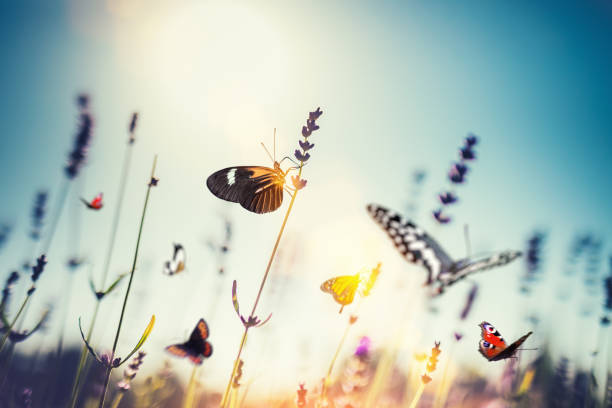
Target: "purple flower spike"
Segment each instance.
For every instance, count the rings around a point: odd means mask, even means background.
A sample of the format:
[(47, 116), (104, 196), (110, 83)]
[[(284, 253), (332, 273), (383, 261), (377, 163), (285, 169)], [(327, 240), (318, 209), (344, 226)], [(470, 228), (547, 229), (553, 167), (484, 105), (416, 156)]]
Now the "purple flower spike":
[(310, 157), (310, 154), (308, 153), (303, 154), (302, 152), (296, 149), (295, 151), (295, 155), (296, 159), (302, 162), (306, 162)]
[(314, 144), (312, 144), (307, 141), (302, 142), (300, 139), (299, 144), (300, 146), (304, 152), (306, 152), (314, 147)]
[(318, 124), (317, 126), (315, 120), (308, 119), (307, 122), (307, 127), (310, 132), (315, 131), (319, 129), (319, 128)]
[(458, 198), (454, 193), (450, 192), (445, 192), (440, 194), (439, 193), (438, 197), (440, 201), (443, 205), (447, 205), (452, 204), (458, 201)]
[(309, 120), (314, 121), (316, 121), (323, 113), (324, 112), (320, 110), (320, 107), (319, 107), (313, 112), (309, 112)]
[(469, 169), (464, 163), (454, 163), (452, 167), (453, 168), (455, 172), (459, 173), (461, 176), (465, 176), (467, 173)]
[(465, 145), (469, 148), (474, 146), (477, 144), (478, 140), (477, 136), (471, 133), (466, 137), (465, 141)]
[(451, 218), (447, 216), (442, 214), (442, 210), (440, 209), (438, 209), (433, 212), (433, 215), (437, 222), (441, 224), (446, 224), (450, 222), (451, 220)]
[(455, 331), (454, 336), (456, 340), (456, 341), (460, 341), (462, 339), (463, 335), (460, 333), (456, 332)]
[(44, 254), (37, 258), (37, 263), (36, 265), (32, 267), (32, 274), (31, 278), (32, 282), (36, 282), (39, 278), (43, 271), (45, 266), (47, 263), (46, 257)]
[(475, 153), (472, 148), (471, 146), (467, 146), (460, 149), (460, 156), (461, 160), (474, 160), (476, 157)]
[(310, 136), (312, 132), (305, 126), (303, 126), (302, 129), (302, 135), (305, 139), (306, 138)]

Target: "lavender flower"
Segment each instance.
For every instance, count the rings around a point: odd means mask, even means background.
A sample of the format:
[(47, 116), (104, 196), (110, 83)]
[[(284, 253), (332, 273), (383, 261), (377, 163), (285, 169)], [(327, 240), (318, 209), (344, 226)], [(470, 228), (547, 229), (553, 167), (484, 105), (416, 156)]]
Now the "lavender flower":
[(474, 160), (476, 157), (475, 153), (472, 148), (471, 146), (465, 146), (460, 149), (460, 156), (461, 160), (465, 161), (470, 160)]
[(132, 115), (130, 122), (129, 128), (130, 138), (130, 144), (132, 144), (135, 140), (133, 136), (134, 133), (136, 128), (138, 117), (138, 112), (134, 112)]
[(433, 211), (433, 215), (437, 222), (441, 224), (446, 224), (450, 222), (451, 220), (451, 218), (443, 214), (441, 209), (436, 209), (438, 210)]
[(440, 201), (443, 205), (449, 205), (454, 203), (458, 201), (458, 197), (453, 193), (449, 191), (439, 194), (438, 197)]
[(366, 356), (369, 354), (371, 346), (371, 341), (369, 337), (365, 336), (364, 336), (359, 339), (359, 344), (354, 353), (354, 355), (359, 357)]
[(68, 163), (65, 169), (66, 174), (69, 179), (73, 179), (76, 178), (86, 158), (93, 132), (93, 117), (89, 111), (89, 99), (87, 95), (83, 94), (78, 97), (78, 105), (80, 110), (79, 117), (79, 122), (77, 134), (73, 145), (73, 149), (69, 155)]
[(291, 180), (294, 187), (297, 190), (303, 189), (306, 185), (307, 184), (307, 180), (302, 179), (297, 176), (292, 176)]
[(303, 163), (307, 161), (310, 157), (310, 154), (306, 152), (313, 148), (314, 144), (309, 143), (307, 139), (315, 131), (319, 129), (319, 127), (316, 123), (316, 120), (321, 116), (323, 112), (318, 107), (317, 110), (313, 112), (309, 112), (309, 116), (306, 122), (306, 126), (302, 126), (302, 135), (305, 140), (303, 141), (299, 141), (299, 145), (302, 150), (296, 149), (294, 154), (297, 160)]
[(21, 407), (26, 408), (30, 408), (32, 405), (32, 389), (30, 388), (23, 388), (23, 389), (20, 395), (20, 399)]
[(36, 240), (40, 239), (41, 230), (43, 225), (44, 218), (46, 211), (46, 206), (48, 197), (48, 193), (45, 191), (39, 191), (36, 195), (34, 206), (32, 210), (32, 231), (30, 235), (32, 239)]
[(131, 386), (131, 382), (135, 377), (138, 372), (146, 354), (144, 351), (139, 351), (137, 355), (132, 360), (124, 371), (122, 380), (121, 380), (116, 384), (122, 393), (129, 390)]
[[(605, 304), (605, 308), (609, 311), (612, 311), (612, 272), (611, 270), (610, 276), (609, 276), (604, 280), (605, 296), (606, 300)], [(612, 263), (612, 258), (610, 259), (611, 263)], [(612, 265), (611, 268), (612, 269)]]
[(460, 320), (465, 320), (470, 312), (478, 292), (478, 285), (474, 284), (470, 290), (464, 306), (460, 315)]
[(453, 183), (456, 184), (460, 184), (464, 183), (465, 179), (464, 174), (461, 174), (453, 165), (449, 171), (448, 176), (449, 180)]
[(17, 271), (13, 271), (9, 276), (5, 282), (2, 292), (2, 296), (0, 302), (0, 313), (4, 313), (4, 309), (8, 303), (10, 297), (11, 291), (14, 285), (19, 279), (19, 274)]
[(42, 254), (38, 259), (37, 257), (37, 261), (36, 265), (32, 267), (32, 274), (31, 279), (34, 284), (37, 281), (44, 270), (44, 268), (47, 263), (46, 255)]
[(465, 139), (465, 144), (467, 148), (472, 147), (476, 145), (478, 140), (477, 136), (471, 133), (469, 133), (467, 137)]
[(307, 395), (308, 390), (304, 388), (304, 383), (300, 383), (297, 391), (296, 406), (300, 408), (306, 407), (307, 403), (306, 397)]
[(0, 225), (0, 247), (4, 245), (12, 228), (9, 225), (3, 224), (4, 225)]

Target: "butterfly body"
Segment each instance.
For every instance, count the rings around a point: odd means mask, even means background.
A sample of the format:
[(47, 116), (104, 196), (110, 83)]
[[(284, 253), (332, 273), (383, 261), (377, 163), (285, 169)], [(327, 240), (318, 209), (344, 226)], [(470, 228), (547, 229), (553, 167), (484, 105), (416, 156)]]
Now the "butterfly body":
[(100, 193), (89, 202), (81, 197), (81, 201), (87, 206), (87, 208), (95, 210), (100, 210), (103, 206), (102, 197), (103, 199), (103, 195), (104, 194)]
[(166, 347), (166, 351), (178, 357), (187, 357), (193, 364), (198, 365), (202, 364), (204, 358), (209, 358), (212, 354), (212, 345), (206, 340), (209, 335), (209, 329), (204, 319), (200, 319), (191, 334), (189, 339), (185, 342), (172, 345)]
[(483, 321), (479, 326), (481, 329), (481, 338), (478, 351), (489, 361), (497, 361), (513, 357), (517, 350), (532, 333), (531, 331), (526, 334), (508, 346), (505, 341), (497, 329), (489, 323)]
[(214, 195), (224, 200), (237, 203), (249, 211), (261, 214), (276, 210), (282, 204), (286, 173), (281, 168), (279, 162), (274, 162), (274, 168), (259, 166), (242, 166), (225, 168), (214, 173), (207, 178), (207, 186)]
[(474, 273), (504, 265), (513, 261), (522, 255), (520, 251), (504, 251), (485, 258), (475, 260), (466, 258), (455, 261), (448, 254), (434, 239), (412, 222), (404, 219), (401, 215), (379, 205), (371, 204), (366, 207), (372, 217), (387, 233), (398, 250), (407, 261), (424, 267), (428, 271), (428, 275), (425, 286), (437, 284), (437, 288), (434, 294), (441, 294), (445, 288)]
[(185, 265), (186, 257), (184, 247), (180, 244), (174, 244), (174, 250), (172, 259), (170, 261), (166, 261), (164, 265), (164, 273), (170, 276), (175, 275), (185, 270)]

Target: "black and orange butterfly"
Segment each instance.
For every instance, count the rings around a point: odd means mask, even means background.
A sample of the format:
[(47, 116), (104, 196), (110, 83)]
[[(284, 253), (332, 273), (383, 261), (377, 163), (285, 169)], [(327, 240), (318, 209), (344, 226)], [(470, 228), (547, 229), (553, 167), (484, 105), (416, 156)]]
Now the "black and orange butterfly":
[(209, 337), (209, 329), (204, 319), (200, 319), (192, 332), (188, 341), (188, 342), (171, 345), (165, 348), (168, 352), (178, 357), (188, 357), (194, 364), (199, 365), (203, 363), (203, 358), (207, 358), (211, 356), (213, 351), (212, 346), (206, 339)]
[(322, 283), (320, 288), (323, 292), (330, 293), (333, 297), (335, 301), (341, 305), (339, 313), (343, 311), (343, 307), (352, 303), (359, 287), (361, 280), (361, 273), (357, 274), (348, 276), (341, 276), (329, 279)]
[(531, 331), (526, 334), (508, 346), (497, 329), (489, 323), (483, 321), (479, 326), (481, 329), (481, 339), (479, 343), (479, 351), (488, 361), (496, 361), (514, 357), (514, 355), (518, 349), (532, 333)]

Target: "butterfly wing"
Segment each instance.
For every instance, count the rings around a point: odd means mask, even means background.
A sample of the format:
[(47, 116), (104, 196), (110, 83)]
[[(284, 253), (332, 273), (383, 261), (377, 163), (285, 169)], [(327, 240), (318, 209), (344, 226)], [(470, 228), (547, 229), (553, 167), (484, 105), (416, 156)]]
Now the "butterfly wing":
[(453, 261), (449, 255), (445, 252), (435, 240), (413, 223), (404, 219), (398, 214), (376, 204), (370, 204), (366, 207), (372, 217), (387, 233), (392, 240), (395, 246), (405, 258), (409, 262), (424, 266), (428, 272), (428, 278), (426, 284), (431, 284), (438, 279), (438, 277), (452, 267)]
[(359, 274), (355, 275), (349, 276), (342, 276), (330, 279), (324, 282), (321, 286), (322, 291), (332, 294), (336, 302), (344, 306), (350, 304), (354, 299), (355, 294), (359, 284)]
[(485, 258), (474, 261), (467, 259), (460, 260), (451, 268), (440, 274), (439, 279), (443, 287), (444, 286), (449, 286), (471, 274), (488, 270), (497, 267), (505, 265), (513, 261), (523, 254), (519, 251), (504, 251)]
[(486, 342), (491, 344), (498, 348), (505, 349), (507, 345), (501, 334), (494, 326), (484, 320), (479, 326), (481, 329), (481, 336), (482, 340), (486, 341)]
[(481, 339), (479, 343), (479, 348), (478, 350), (487, 360), (492, 361), (496, 360), (498, 355), (504, 350), (490, 343), (483, 339)]
[(531, 331), (517, 340), (509, 346), (501, 351), (491, 360), (493, 361), (500, 360), (512, 357), (516, 351), (525, 341), (532, 333)]
[(273, 211), (281, 206), (283, 198), (283, 188), (285, 180), (282, 172), (268, 167), (258, 166), (241, 166), (227, 168), (216, 172), (207, 178), (207, 186), (214, 195), (224, 200), (232, 202), (240, 203), (242, 207), (252, 212), (259, 213), (265, 213)]

